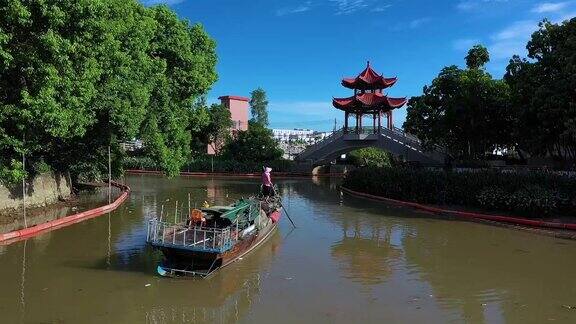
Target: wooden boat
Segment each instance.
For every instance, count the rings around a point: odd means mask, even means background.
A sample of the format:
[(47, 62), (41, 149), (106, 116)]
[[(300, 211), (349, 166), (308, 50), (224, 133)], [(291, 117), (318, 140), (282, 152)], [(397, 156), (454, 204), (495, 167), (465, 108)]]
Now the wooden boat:
[(266, 241), (276, 229), (281, 213), (280, 197), (254, 197), (246, 199), (241, 199), (228, 206), (217, 206), (190, 210), (187, 218), (177, 223), (169, 223), (155, 217), (149, 220), (147, 231), (147, 243), (164, 254), (164, 259), (157, 269), (158, 273), (163, 276), (198, 276), (205, 277), (230, 264), (242, 257)]

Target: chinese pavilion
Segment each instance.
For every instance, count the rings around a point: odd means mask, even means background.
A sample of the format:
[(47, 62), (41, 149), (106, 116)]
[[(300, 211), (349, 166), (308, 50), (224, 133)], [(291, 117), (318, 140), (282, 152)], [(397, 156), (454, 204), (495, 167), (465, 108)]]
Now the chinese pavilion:
[(345, 111), (345, 120), (344, 131), (346, 134), (349, 130), (348, 123), (349, 115), (351, 114), (356, 117), (356, 125), (355, 129), (356, 133), (362, 133), (362, 117), (366, 115), (372, 115), (373, 119), (373, 131), (379, 133), (381, 129), (381, 119), (384, 114), (387, 119), (387, 127), (391, 129), (393, 126), (392, 113), (393, 109), (400, 108), (407, 102), (407, 98), (391, 98), (386, 95), (383, 90), (392, 86), (397, 82), (397, 78), (387, 78), (373, 70), (368, 61), (366, 69), (354, 78), (343, 78), (342, 85), (347, 88), (354, 90), (354, 96), (345, 98), (333, 98), (333, 107)]

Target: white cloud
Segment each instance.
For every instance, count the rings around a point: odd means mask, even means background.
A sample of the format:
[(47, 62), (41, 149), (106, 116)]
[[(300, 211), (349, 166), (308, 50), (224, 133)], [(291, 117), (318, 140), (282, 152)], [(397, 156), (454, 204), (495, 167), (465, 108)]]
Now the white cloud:
[(535, 13), (553, 13), (561, 11), (565, 9), (569, 4), (569, 2), (558, 2), (556, 3), (547, 2), (536, 5), (531, 11)]
[(368, 7), (368, 4), (369, 0), (328, 0), (331, 2), (335, 4), (336, 6), (336, 14), (339, 15), (344, 15), (353, 13), (361, 9)]
[[(325, 6), (331, 7), (334, 11), (334, 15), (349, 15), (361, 11), (361, 10), (373, 12), (381, 12), (385, 11), (393, 5), (387, 4), (383, 4), (375, 0), (325, 0), (323, 1), (307, 1), (297, 6), (290, 6), (281, 8), (276, 11), (276, 16), (281, 16), (298, 13), (309, 11), (318, 7)], [(159, 0), (152, 0), (155, 1)]]
[(518, 21), (509, 26), (492, 36), (491, 38), (496, 41), (513, 40), (521, 38), (529, 38), (533, 32), (538, 28), (538, 23), (534, 21), (523, 20), (525, 21)]
[(296, 7), (288, 7), (282, 8), (276, 11), (276, 15), (278, 16), (282, 16), (292, 14), (300, 13), (308, 11), (311, 9), (312, 5), (311, 1), (308, 1)]
[(480, 43), (481, 42), (477, 39), (458, 39), (454, 41), (453, 40), (452, 46), (454, 50), (459, 51), (467, 51), (475, 45)]
[(373, 12), (383, 12), (387, 10), (389, 8), (393, 6), (389, 4), (386, 5), (384, 5), (376, 7), (371, 10)]
[(428, 17), (424, 17), (420, 18), (414, 19), (410, 21), (397, 23), (396, 25), (391, 28), (391, 30), (395, 31), (399, 31), (412, 29), (416, 29), (432, 21), (432, 18)]
[(492, 60), (506, 60), (511, 59), (513, 55), (525, 56), (526, 52), (526, 48), (527, 40), (512, 40), (514, 41), (497, 42), (490, 45), (489, 48), (490, 55)]
[(497, 60), (510, 59), (513, 55), (517, 54), (522, 56), (526, 54), (526, 45), (532, 34), (532, 33), (538, 29), (538, 22), (534, 21), (529, 21), (518, 21), (512, 24), (491, 36), (492, 42), (489, 47), (489, 51), (492, 59)]
[(154, 5), (161, 4), (171, 5), (178, 4), (185, 1), (186, 0), (144, 0), (141, 2), (145, 5), (150, 6)]
[(572, 13), (562, 15), (559, 20), (558, 22), (563, 22), (561, 21), (569, 20), (576, 17), (576, 12), (570, 12)]
[(498, 3), (508, 2), (508, 0), (462, 0), (457, 4), (456, 8), (463, 11), (468, 11), (472, 10), (481, 9), (487, 5)]
[(415, 19), (409, 22), (408, 26), (410, 29), (414, 29), (418, 28), (423, 25), (431, 21), (431, 18), (427, 17), (425, 17), (421, 18)]

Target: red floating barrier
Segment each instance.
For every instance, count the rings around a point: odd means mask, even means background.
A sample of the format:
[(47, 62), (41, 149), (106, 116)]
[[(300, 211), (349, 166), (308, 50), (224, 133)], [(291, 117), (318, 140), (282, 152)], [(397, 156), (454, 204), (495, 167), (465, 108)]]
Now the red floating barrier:
[(386, 202), (409, 207), (439, 214), (445, 214), (468, 219), (476, 219), (492, 221), (540, 228), (559, 229), (576, 230), (576, 224), (572, 223), (562, 223), (542, 221), (516, 217), (497, 215), (492, 215), (470, 212), (450, 210), (425, 205), (417, 203), (397, 200), (383, 197), (360, 192), (354, 191), (344, 187), (340, 187), (343, 191), (353, 195)]
[(114, 210), (124, 202), (130, 193), (130, 187), (116, 182), (112, 182), (111, 185), (120, 189), (124, 192), (113, 202), (107, 205), (57, 219), (44, 223), (33, 226), (27, 228), (6, 233), (0, 235), (0, 245), (6, 245), (41, 234), (48, 231), (67, 226), (92, 218), (102, 215)]

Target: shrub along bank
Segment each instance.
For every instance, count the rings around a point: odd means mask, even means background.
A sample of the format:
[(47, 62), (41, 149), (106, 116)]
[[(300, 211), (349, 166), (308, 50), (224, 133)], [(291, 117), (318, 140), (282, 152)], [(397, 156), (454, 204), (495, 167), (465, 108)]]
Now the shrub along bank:
[[(194, 172), (209, 172), (240, 173), (258, 173), (262, 171), (263, 166), (267, 166), (272, 168), (274, 172), (290, 172), (293, 166), (293, 162), (288, 160), (283, 160), (281, 159), (263, 162), (249, 161), (241, 161), (216, 157), (212, 161), (212, 158), (208, 156), (195, 159), (187, 163), (182, 167), (181, 171)], [(126, 157), (124, 160), (124, 169), (151, 170), (160, 170), (161, 168), (151, 159), (147, 157)]]
[(505, 211), (528, 217), (540, 217), (554, 215), (576, 216), (576, 179), (543, 172), (517, 173), (505, 173), (487, 170), (464, 172), (403, 168), (362, 168), (351, 171), (345, 179), (343, 185), (352, 190), (393, 199), (427, 204), (444, 205), (454, 205), (498, 211)]

